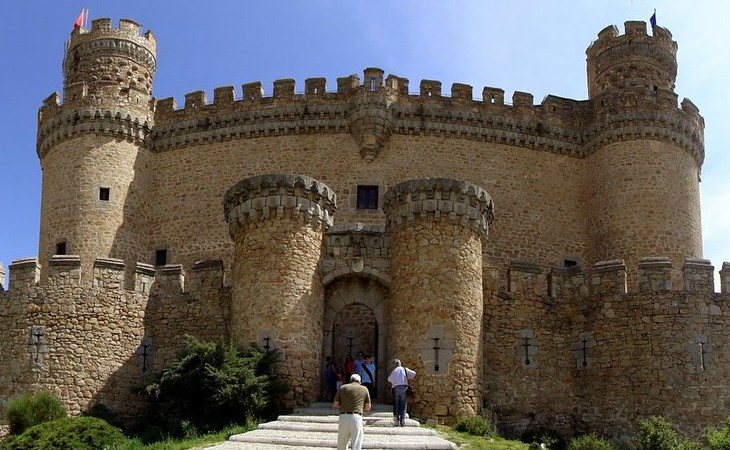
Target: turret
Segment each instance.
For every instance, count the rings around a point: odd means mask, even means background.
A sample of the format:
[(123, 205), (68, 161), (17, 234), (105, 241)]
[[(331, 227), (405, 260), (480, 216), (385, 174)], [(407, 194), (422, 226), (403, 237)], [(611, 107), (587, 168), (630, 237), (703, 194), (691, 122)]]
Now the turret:
[(673, 95), (677, 70), (677, 62), (676, 58), (677, 46), (668, 30), (657, 26), (653, 28), (653, 36), (647, 35), (646, 22), (628, 21), (625, 25), (625, 35), (619, 35), (618, 29), (613, 25), (605, 28), (599, 33), (598, 38), (587, 50), (588, 91), (590, 99), (596, 99), (604, 95), (614, 96), (619, 93), (651, 98), (659, 96), (674, 97), (676, 106), (676, 95)]
[[(587, 51), (588, 82), (589, 96), (594, 116), (587, 145), (587, 170), (589, 225), (593, 243), (593, 261), (625, 258), (630, 281), (638, 278), (638, 266), (633, 262), (646, 255), (668, 255), (674, 268), (671, 277), (676, 286), (682, 282), (679, 269), (686, 258), (702, 258), (699, 193), (699, 174), (704, 157), (703, 136), (704, 123), (696, 107), (685, 99), (679, 109), (674, 89), (677, 72), (676, 52), (678, 48), (669, 31), (660, 27), (654, 27), (652, 36), (647, 34), (645, 22), (625, 22), (625, 34), (620, 36), (615, 26), (606, 27)], [(629, 289), (637, 288), (635, 281), (630, 283)]]
[[(148, 168), (151, 155), (144, 143), (153, 122), (152, 80), (155, 72), (156, 42), (150, 31), (141, 36), (139, 24), (127, 19), (120, 20), (118, 27), (113, 29), (110, 18), (95, 19), (90, 30), (78, 28), (71, 33), (63, 60), (64, 87), (62, 104), (55, 92), (40, 107), (37, 149), (43, 171), (43, 184), (39, 254), (43, 262), (55, 254), (75, 254), (80, 256), (82, 277), (90, 279), (95, 257), (121, 258), (128, 263), (151, 260), (145, 225), (148, 214)], [(44, 267), (42, 279), (48, 275)]]

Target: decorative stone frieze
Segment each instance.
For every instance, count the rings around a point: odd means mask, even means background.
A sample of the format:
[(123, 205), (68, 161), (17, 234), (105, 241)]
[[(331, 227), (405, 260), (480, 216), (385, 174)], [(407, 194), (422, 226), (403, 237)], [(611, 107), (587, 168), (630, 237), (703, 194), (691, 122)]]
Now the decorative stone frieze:
[(487, 235), (489, 224), (493, 221), (494, 215), (492, 198), (483, 189), (469, 182), (452, 179), (440, 178), (429, 178), (405, 181), (390, 188), (383, 197), (383, 209), (386, 214), (386, 230), (404, 226), (418, 218), (430, 217), (435, 220), (448, 219), (459, 225), (473, 230), (482, 235)]
[(228, 190), (225, 197), (224, 208), (231, 236), (241, 227), (264, 220), (273, 219), (287, 219), (309, 223), (316, 229), (326, 229), (334, 223), (332, 217), (336, 208), (335, 194), (331, 189), (322, 183), (308, 176), (288, 174), (270, 174), (244, 179)]

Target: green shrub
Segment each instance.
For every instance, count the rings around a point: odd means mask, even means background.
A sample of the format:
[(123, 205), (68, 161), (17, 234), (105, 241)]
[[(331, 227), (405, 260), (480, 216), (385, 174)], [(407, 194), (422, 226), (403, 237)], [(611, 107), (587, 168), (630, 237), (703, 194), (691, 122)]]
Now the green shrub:
[(533, 443), (545, 444), (550, 450), (565, 450), (567, 446), (565, 439), (558, 431), (547, 427), (537, 427), (539, 428), (529, 429), (521, 436), (520, 440), (528, 444)]
[(637, 450), (692, 450), (703, 448), (700, 444), (682, 436), (671, 425), (665, 418), (655, 416), (641, 423), (639, 432), (636, 438)]
[(730, 450), (730, 417), (725, 420), (722, 427), (709, 429), (706, 435), (710, 450)]
[(120, 430), (108, 424), (103, 420), (91, 417), (80, 417), (76, 418), (62, 418), (40, 424), (29, 428), (20, 435), (9, 437), (3, 444), (3, 450), (54, 450), (59, 449), (92, 450), (108, 448), (121, 445), (127, 440)]
[(493, 427), (491, 423), (487, 418), (480, 416), (472, 416), (470, 417), (463, 417), (458, 419), (452, 427), (457, 431), (464, 432), (472, 435), (485, 437), (494, 435)]
[(599, 437), (594, 434), (591, 434), (572, 439), (569, 445), (568, 450), (613, 450), (612, 444), (608, 441)]
[(265, 354), (254, 345), (243, 351), (225, 343), (205, 342), (188, 337), (188, 347), (178, 361), (164, 369), (158, 380), (145, 388), (145, 392), (152, 401), (151, 416), (145, 420), (145, 428), (141, 434), (145, 440), (173, 437), (189, 436), (218, 430), (228, 425), (246, 423), (249, 419), (270, 418), (277, 414), (276, 406), (285, 393), (289, 391), (288, 382), (272, 377), (273, 365), (281, 358), (277, 352)]
[(23, 433), (28, 428), (49, 421), (61, 418), (66, 417), (66, 413), (59, 399), (55, 396), (47, 392), (39, 392), (32, 394), (24, 394), (10, 401), (6, 414), (6, 419), (10, 427), (10, 434), (15, 435)]

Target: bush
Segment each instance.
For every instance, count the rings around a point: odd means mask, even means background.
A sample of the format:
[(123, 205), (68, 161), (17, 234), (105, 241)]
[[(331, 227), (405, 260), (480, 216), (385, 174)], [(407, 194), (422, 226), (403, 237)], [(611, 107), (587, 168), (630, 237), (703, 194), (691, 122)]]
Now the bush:
[(147, 386), (144, 391), (152, 401), (152, 415), (145, 421), (146, 429), (142, 434), (147, 439), (188, 436), (219, 430), (227, 425), (245, 423), (250, 419), (269, 418), (276, 415), (278, 401), (289, 389), (288, 383), (272, 376), (273, 365), (280, 357), (276, 351), (266, 355), (254, 345), (243, 351), (224, 343), (205, 342), (188, 337), (188, 347), (179, 360), (166, 368), (159, 377), (158, 381)]
[(6, 418), (10, 428), (10, 435), (17, 435), (22, 433), (28, 428), (49, 421), (61, 418), (66, 417), (66, 412), (58, 398), (52, 394), (45, 392), (39, 392), (32, 394), (24, 394), (10, 401), (6, 414)]
[(639, 432), (636, 438), (638, 450), (683, 450), (702, 449), (701, 445), (682, 436), (671, 425), (665, 418), (655, 416), (641, 423)]
[(40, 424), (29, 428), (22, 434), (8, 438), (3, 444), (3, 450), (52, 450), (59, 449), (92, 450), (108, 448), (121, 445), (127, 440), (120, 430), (108, 424), (103, 420), (91, 417), (80, 417), (76, 418), (62, 418)]
[(569, 445), (568, 450), (613, 450), (612, 444), (608, 441), (599, 437), (594, 434), (591, 434), (572, 439)]
[(709, 444), (709, 448), (712, 450), (730, 450), (730, 416), (724, 422), (722, 427), (716, 428), (712, 428), (707, 431), (706, 437)]
[(545, 444), (548, 449), (555, 450), (565, 450), (567, 445), (564, 437), (560, 433), (553, 429), (545, 427), (540, 427), (533, 429), (529, 429), (521, 436), (520, 440), (528, 444), (532, 443)]
[(458, 419), (452, 427), (457, 431), (464, 432), (472, 435), (485, 437), (494, 435), (492, 423), (487, 418), (480, 416), (474, 416), (470, 417), (463, 417)]

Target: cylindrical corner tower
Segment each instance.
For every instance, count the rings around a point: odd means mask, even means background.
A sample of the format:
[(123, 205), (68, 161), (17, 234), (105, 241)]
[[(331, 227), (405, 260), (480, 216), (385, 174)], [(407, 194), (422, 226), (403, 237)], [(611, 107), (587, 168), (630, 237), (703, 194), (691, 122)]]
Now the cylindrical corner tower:
[(389, 343), (391, 357), (398, 358), (419, 373), (415, 380), (418, 394), (412, 407), (414, 413), (446, 420), (478, 413), (482, 404), (481, 386), (483, 307), (482, 276), (482, 240), (486, 235), (493, 216), (492, 200), (484, 190), (470, 183), (451, 179), (421, 179), (407, 181), (394, 186), (385, 193), (383, 205), (386, 216), (386, 229), (391, 242), (392, 282), (389, 301), (391, 321)]
[(605, 28), (587, 51), (589, 96), (594, 110), (594, 121), (588, 136), (587, 172), (589, 225), (593, 241), (593, 260), (625, 259), (629, 275), (629, 288), (636, 288), (638, 260), (643, 256), (668, 256), (675, 266), (674, 281), (680, 283), (680, 271), (684, 258), (702, 257), (699, 190), (699, 174), (704, 156), (703, 139), (703, 121), (689, 100), (678, 107), (674, 87), (677, 70), (676, 54), (677, 46), (668, 30), (654, 26), (653, 35), (647, 35), (645, 22), (625, 22), (625, 35), (619, 35), (615, 26)]
[(110, 19), (93, 20), (91, 30), (77, 29), (72, 32), (63, 61), (64, 85), (63, 105), (55, 93), (45, 101), (39, 112), (37, 150), (43, 171), (43, 180), (39, 253), (43, 267), (54, 253), (80, 254), (82, 265), (82, 277), (91, 278), (93, 260), (97, 257), (120, 258), (130, 263), (151, 260), (145, 227), (149, 214), (148, 200), (150, 153), (144, 143), (152, 124), (151, 86), (155, 70), (156, 41), (150, 32), (140, 35), (140, 25), (126, 19), (120, 20), (118, 28), (112, 28)]
[(231, 235), (235, 245), (230, 330), (232, 343), (244, 347), (254, 341), (267, 350), (276, 348), (282, 351), (283, 361), (278, 368), (278, 375), (291, 379), (292, 389), (291, 406), (307, 404), (316, 400), (319, 394), (320, 371), (324, 313), (324, 289), (319, 271), (324, 231), (331, 226), (336, 204), (334, 192), (322, 183), (307, 176), (287, 174), (271, 174), (245, 179), (228, 190), (225, 199), (225, 213)]

